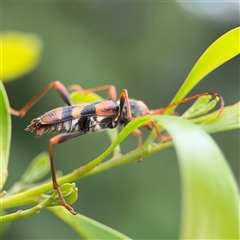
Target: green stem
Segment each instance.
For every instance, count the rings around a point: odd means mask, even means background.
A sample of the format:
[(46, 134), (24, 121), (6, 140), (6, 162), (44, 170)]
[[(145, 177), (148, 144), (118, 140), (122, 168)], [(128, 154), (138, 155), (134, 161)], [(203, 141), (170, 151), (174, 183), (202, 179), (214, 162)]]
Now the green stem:
[(19, 218), (23, 218), (36, 214), (40, 212), (40, 210), (45, 206), (41, 203), (29, 209), (25, 210), (18, 210), (17, 212), (3, 216), (0, 217), (0, 223), (10, 222), (16, 220), (21, 219)]
[(128, 153), (116, 159), (111, 159), (94, 168), (93, 170), (85, 174), (83, 177), (87, 177), (95, 174), (100, 173), (113, 168), (126, 164), (137, 159), (142, 156), (143, 157), (154, 153), (169, 147), (173, 145), (172, 142), (164, 142), (166, 143), (152, 144), (147, 146), (147, 148), (145, 148), (142, 150), (138, 149)]

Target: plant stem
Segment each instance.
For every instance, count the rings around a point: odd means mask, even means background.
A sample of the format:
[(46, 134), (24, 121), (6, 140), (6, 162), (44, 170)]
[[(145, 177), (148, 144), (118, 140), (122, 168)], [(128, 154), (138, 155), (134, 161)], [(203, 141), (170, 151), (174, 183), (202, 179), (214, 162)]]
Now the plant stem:
[(18, 210), (17, 212), (3, 216), (0, 217), (0, 221), (1, 225), (3, 223), (12, 221), (17, 220), (21, 218), (27, 217), (38, 213), (40, 212), (40, 210), (44, 207), (41, 203), (29, 209), (25, 210)]

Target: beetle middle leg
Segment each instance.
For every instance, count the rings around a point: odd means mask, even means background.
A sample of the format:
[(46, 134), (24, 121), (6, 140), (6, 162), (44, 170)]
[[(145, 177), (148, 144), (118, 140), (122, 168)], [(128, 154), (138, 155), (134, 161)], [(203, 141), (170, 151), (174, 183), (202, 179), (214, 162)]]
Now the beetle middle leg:
[(68, 88), (69, 91), (74, 91), (74, 90), (79, 92), (84, 95), (88, 95), (87, 94), (101, 91), (108, 90), (109, 98), (111, 100), (116, 101), (117, 98), (116, 87), (112, 85), (106, 85), (94, 88), (87, 89), (83, 89), (80, 85), (76, 84), (72, 85), (71, 84)]

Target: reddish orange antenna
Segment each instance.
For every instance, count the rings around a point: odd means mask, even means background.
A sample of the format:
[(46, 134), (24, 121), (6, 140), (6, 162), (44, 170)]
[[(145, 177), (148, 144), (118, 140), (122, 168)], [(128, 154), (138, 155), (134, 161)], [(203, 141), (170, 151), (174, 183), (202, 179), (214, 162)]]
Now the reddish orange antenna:
[(217, 93), (211, 92), (204, 92), (206, 93), (202, 93), (191, 96), (175, 102), (171, 104), (164, 108), (154, 110), (150, 110), (150, 114), (155, 115), (159, 114), (163, 114), (165, 112), (169, 109), (180, 104), (184, 103), (193, 99), (200, 98), (198, 97), (204, 96), (213, 95), (211, 96), (217, 97), (219, 98), (221, 102), (220, 104), (220, 108), (219, 112), (217, 116), (218, 119), (222, 113), (222, 112), (224, 108), (224, 100), (222, 96)]

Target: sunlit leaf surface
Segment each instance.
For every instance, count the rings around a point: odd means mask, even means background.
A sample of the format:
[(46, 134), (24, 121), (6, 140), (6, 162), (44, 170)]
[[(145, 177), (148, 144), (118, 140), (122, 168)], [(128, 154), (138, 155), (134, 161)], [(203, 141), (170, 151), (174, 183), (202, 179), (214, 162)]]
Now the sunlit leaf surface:
[[(228, 61), (240, 53), (239, 41), (240, 29), (239, 27), (230, 31), (223, 35), (219, 38), (213, 43), (207, 49), (202, 55), (196, 63), (190, 72), (185, 81), (173, 99), (172, 102), (178, 101), (186, 96), (196, 84), (200, 82), (204, 77), (217, 68), (221, 65)], [(174, 108), (173, 108), (168, 112), (173, 112)]]

